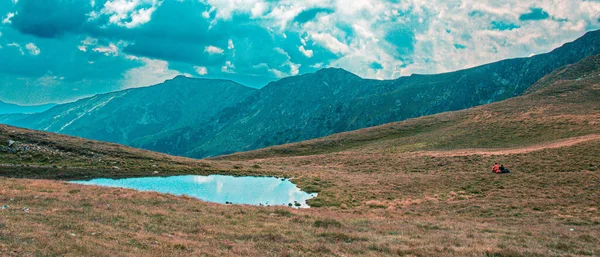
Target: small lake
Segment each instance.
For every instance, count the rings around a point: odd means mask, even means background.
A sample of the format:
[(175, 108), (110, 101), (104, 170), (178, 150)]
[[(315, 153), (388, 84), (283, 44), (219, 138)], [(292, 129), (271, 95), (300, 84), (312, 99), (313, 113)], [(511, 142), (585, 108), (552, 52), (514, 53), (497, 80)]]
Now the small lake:
[(282, 179), (273, 177), (253, 177), (247, 176), (241, 177), (218, 175), (203, 176), (191, 175), (183, 176), (155, 177), (148, 177), (113, 179), (102, 178), (83, 181), (71, 181), (72, 183), (133, 189), (141, 191), (151, 191), (179, 195), (185, 195), (197, 198), (209, 202), (237, 204), (262, 205), (268, 206), (279, 205), (289, 206), (289, 204), (297, 208), (308, 208), (307, 200), (317, 196), (317, 193), (311, 194), (302, 191), (293, 183), (286, 179)]

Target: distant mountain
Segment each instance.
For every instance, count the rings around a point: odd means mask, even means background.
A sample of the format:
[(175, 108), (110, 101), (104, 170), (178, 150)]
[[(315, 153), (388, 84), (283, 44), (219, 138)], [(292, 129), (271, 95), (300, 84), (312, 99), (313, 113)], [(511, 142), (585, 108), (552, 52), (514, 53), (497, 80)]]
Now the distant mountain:
[(206, 157), (294, 142), (436, 113), (464, 109), (505, 99), (522, 94), (539, 79), (562, 66), (578, 62), (588, 56), (600, 54), (600, 31), (594, 31), (549, 53), (526, 58), (511, 59), (459, 71), (433, 75), (414, 75), (393, 80), (376, 80), (364, 79), (341, 69), (324, 69), (314, 73), (285, 78), (271, 83), (258, 91), (227, 81), (184, 78), (180, 77), (156, 86), (111, 93), (81, 100), (75, 103), (58, 106), (44, 113), (31, 115), (24, 119), (8, 119), (8, 124), (57, 132), (94, 139), (110, 141), (162, 152), (193, 157)]
[(38, 105), (26, 106), (14, 104), (6, 103), (2, 101), (0, 101), (0, 114), (19, 114), (36, 113), (43, 112), (55, 106), (57, 105), (55, 104), (48, 104)]
[(138, 138), (162, 132), (177, 127), (192, 124), (202, 124), (225, 108), (238, 103), (257, 90), (230, 81), (220, 80), (195, 79), (179, 76), (161, 84), (149, 87), (131, 89), (117, 92), (99, 95), (74, 102), (57, 106), (43, 113), (30, 115), (17, 121), (8, 121), (13, 125), (80, 136), (92, 139), (127, 144)]

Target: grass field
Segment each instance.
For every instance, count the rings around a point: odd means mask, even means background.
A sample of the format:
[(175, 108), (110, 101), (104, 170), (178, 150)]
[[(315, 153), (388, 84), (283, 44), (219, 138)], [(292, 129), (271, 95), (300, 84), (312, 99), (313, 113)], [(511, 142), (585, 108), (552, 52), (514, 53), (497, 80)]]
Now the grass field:
[[(461, 111), (440, 114), (331, 136), (324, 138), (200, 161), (170, 156), (109, 144), (50, 134), (0, 126), (0, 142), (12, 139), (33, 150), (0, 154), (0, 205), (10, 206), (0, 212), (0, 256), (152, 256), (237, 255), (282, 256), (330, 255), (407, 256), (600, 256), (600, 89), (600, 57), (596, 56), (557, 71), (541, 80), (525, 95), (500, 102)], [(284, 207), (233, 206), (207, 203), (191, 198), (121, 189), (74, 185), (59, 180), (78, 178), (215, 173), (241, 175), (273, 175), (291, 177), (304, 191), (319, 192), (319, 196), (308, 202), (315, 208), (298, 210)], [(513, 173), (504, 175), (491, 174), (494, 161), (506, 165)]]

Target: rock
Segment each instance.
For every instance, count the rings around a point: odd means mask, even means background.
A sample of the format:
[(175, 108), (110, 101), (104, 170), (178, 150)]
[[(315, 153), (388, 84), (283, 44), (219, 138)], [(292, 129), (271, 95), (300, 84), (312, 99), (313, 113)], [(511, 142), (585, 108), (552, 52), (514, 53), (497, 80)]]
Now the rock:
[(341, 209), (346, 209), (349, 207), (345, 204), (343, 202), (340, 206)]
[(116, 170), (120, 170), (121, 169), (117, 166), (113, 166), (112, 168)]
[(159, 174), (159, 171), (154, 171), (153, 174)]

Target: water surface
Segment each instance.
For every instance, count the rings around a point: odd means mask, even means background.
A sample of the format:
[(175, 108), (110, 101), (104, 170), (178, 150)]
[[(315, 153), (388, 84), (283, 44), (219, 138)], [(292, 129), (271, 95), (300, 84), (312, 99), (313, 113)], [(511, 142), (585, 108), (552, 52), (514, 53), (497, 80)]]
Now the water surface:
[(152, 191), (177, 195), (185, 195), (197, 198), (206, 201), (226, 204), (224, 203), (259, 205), (283, 205), (287, 206), (291, 204), (295, 207), (305, 208), (309, 207), (305, 200), (315, 197), (318, 194), (310, 194), (302, 191), (294, 184), (286, 179), (281, 179), (273, 177), (239, 177), (219, 175), (202, 176), (192, 175), (187, 175), (183, 176), (157, 177), (149, 177), (114, 179), (102, 178), (83, 181), (70, 181), (78, 184), (93, 185), (134, 189), (141, 191)]

